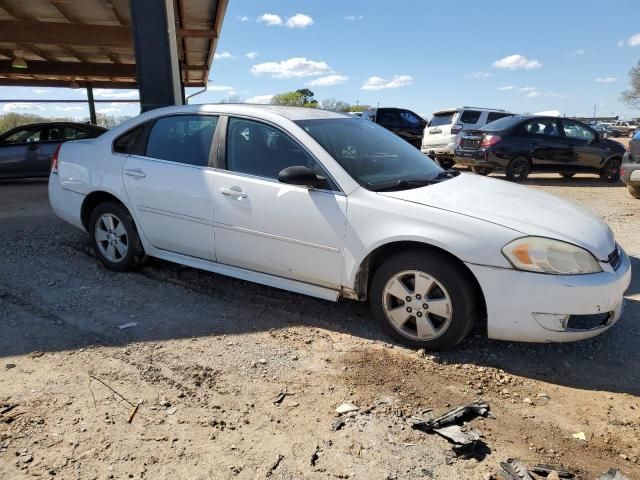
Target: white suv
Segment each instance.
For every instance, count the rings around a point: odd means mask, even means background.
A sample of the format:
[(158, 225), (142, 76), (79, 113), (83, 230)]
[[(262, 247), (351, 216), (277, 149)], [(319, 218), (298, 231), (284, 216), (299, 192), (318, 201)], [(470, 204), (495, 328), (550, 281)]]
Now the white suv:
[(452, 108), (434, 112), (432, 118), (425, 129), (421, 151), (436, 160), (445, 168), (451, 167), (454, 163), (455, 147), (458, 135), (464, 130), (472, 130), (481, 128), (485, 125), (501, 118), (514, 115), (503, 110), (464, 106), (459, 108)]
[(620, 131), (624, 134), (632, 137), (638, 127), (638, 124), (634, 122), (618, 121), (611, 125), (616, 129)]

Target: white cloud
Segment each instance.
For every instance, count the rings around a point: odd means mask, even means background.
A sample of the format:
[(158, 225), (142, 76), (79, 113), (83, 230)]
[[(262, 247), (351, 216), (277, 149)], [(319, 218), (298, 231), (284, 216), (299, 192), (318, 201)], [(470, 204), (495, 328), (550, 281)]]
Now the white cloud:
[(214, 54), (214, 59), (228, 59), (233, 58), (233, 56), (230, 52), (226, 51), (223, 52)]
[(531, 98), (535, 98), (541, 96), (541, 92), (534, 90), (529, 92), (526, 95), (526, 97)]
[(532, 92), (537, 90), (537, 88), (535, 87), (527, 87), (529, 86), (525, 87), (519, 88), (519, 91), (522, 92)]
[(268, 13), (266, 13), (258, 17), (256, 21), (259, 23), (263, 23), (269, 26), (279, 26), (283, 25), (283, 21), (281, 17), (279, 15)]
[(498, 88), (499, 91), (507, 91), (514, 90), (515, 88), (514, 86), (510, 85), (509, 86), (505, 86), (501, 87)]
[(237, 18), (240, 22), (244, 23), (250, 21), (250, 19), (246, 16), (244, 16), (238, 15)]
[(341, 75), (327, 75), (329, 76), (324, 76), (313, 80), (307, 83), (308, 86), (319, 87), (335, 86), (344, 83), (349, 80), (349, 77)]
[(639, 33), (629, 37), (628, 41), (628, 45), (632, 47), (639, 46), (640, 46), (640, 33)]
[(25, 103), (8, 103), (3, 106), (3, 112), (24, 111), (41, 111), (46, 110), (44, 106), (39, 104)]
[(274, 94), (268, 94), (266, 95), (261, 95), (248, 98), (243, 102), (245, 103), (258, 104), (269, 104), (274, 96)]
[(318, 76), (333, 73), (332, 69), (325, 61), (316, 61), (308, 60), (304, 57), (298, 57), (276, 62), (269, 62), (253, 65), (250, 72), (256, 75), (268, 74), (275, 78), (281, 79), (296, 78), (300, 78), (310, 76)]
[(42, 94), (51, 93), (54, 91), (51, 89), (36, 89), (35, 88), (34, 93), (38, 94)]
[(533, 60), (519, 54), (514, 54), (495, 61), (493, 64), (494, 67), (502, 69), (516, 70), (520, 69), (529, 70), (539, 68), (543, 65), (537, 60)]
[(121, 109), (120, 108), (112, 107), (106, 107), (108, 108), (97, 109), (96, 111), (97, 113), (106, 114), (116, 113), (121, 111)]
[(216, 92), (230, 92), (235, 91), (235, 88), (231, 86), (223, 85), (216, 85), (212, 83), (208, 83), (207, 87), (207, 91)]
[(291, 17), (287, 19), (286, 24), (287, 28), (306, 28), (311, 26), (314, 24), (314, 20), (310, 16), (303, 14), (298, 13)]
[(625, 44), (624, 40), (620, 40), (617, 42), (617, 46), (621, 48), (625, 46)]
[(597, 77), (595, 81), (598, 83), (603, 83), (607, 84), (616, 82), (618, 78), (614, 77)]
[(125, 90), (103, 89), (94, 89), (94, 97), (108, 98), (119, 99), (134, 98), (138, 97), (138, 90)]
[(74, 111), (84, 111), (85, 109), (86, 108), (78, 105), (74, 105), (76, 106), (59, 106), (55, 107), (56, 110), (63, 111), (71, 112)]
[(469, 74), (465, 75), (465, 78), (470, 79), (482, 79), (491, 77), (492, 75), (491, 73), (478, 71), (477, 72), (473, 72)]
[(245, 57), (249, 59), (254, 59), (258, 56), (258, 52), (252, 51), (247, 53), (246, 53)]
[(585, 54), (587, 52), (583, 49), (580, 49), (570, 52), (570, 55), (573, 56), (580, 56)]
[(413, 78), (408, 75), (394, 75), (390, 80), (375, 76), (368, 78), (361, 88), (363, 90), (377, 90), (398, 88), (410, 85), (413, 83)]
[(345, 20), (350, 21), (363, 20), (365, 16), (361, 15), (349, 15), (344, 17)]

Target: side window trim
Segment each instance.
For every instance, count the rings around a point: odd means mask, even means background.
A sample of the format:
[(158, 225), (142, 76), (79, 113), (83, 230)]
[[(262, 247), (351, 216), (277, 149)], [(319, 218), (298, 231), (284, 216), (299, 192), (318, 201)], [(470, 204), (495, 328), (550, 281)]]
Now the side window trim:
[(293, 135), (279, 126), (263, 119), (238, 114), (224, 115), (223, 129), (220, 134), (218, 147), (217, 164), (216, 169), (229, 174), (242, 176), (264, 180), (279, 184), (281, 183), (276, 179), (248, 173), (232, 171), (227, 168), (227, 162), (226, 147), (228, 139), (228, 125), (231, 118), (247, 120), (262, 124), (270, 127), (285, 135), (293, 142), (297, 145), (318, 165), (335, 188), (333, 189), (313, 189), (316, 191), (334, 194), (345, 195), (341, 187), (327, 169), (312, 152)]

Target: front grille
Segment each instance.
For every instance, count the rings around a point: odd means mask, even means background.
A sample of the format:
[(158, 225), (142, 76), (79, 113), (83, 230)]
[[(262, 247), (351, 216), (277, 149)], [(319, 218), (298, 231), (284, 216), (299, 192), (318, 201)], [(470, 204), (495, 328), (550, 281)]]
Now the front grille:
[(480, 139), (472, 138), (463, 138), (465, 137), (461, 138), (460, 147), (466, 149), (478, 149), (480, 145)]
[(621, 261), (620, 249), (616, 244), (616, 247), (612, 253), (608, 256), (608, 262), (612, 267), (616, 271), (620, 265)]
[(571, 315), (567, 322), (567, 330), (590, 330), (602, 327), (607, 325), (613, 316), (613, 312), (606, 312), (606, 313), (583, 315)]

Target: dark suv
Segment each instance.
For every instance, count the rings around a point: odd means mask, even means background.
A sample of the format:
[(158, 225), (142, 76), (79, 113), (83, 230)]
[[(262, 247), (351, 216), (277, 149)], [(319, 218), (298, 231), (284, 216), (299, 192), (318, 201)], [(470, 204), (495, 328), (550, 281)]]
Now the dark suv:
[(625, 150), (624, 146), (618, 142), (602, 138), (594, 129), (576, 120), (553, 117), (519, 115), (501, 119), (486, 125), (481, 130), (467, 131), (462, 134), (455, 149), (455, 163), (470, 166), (475, 173), (487, 175), (495, 169), (504, 169), (508, 179), (517, 182), (525, 180), (530, 172), (557, 172), (567, 179), (578, 173), (596, 173), (606, 182), (615, 182), (620, 179), (620, 166)]
[(362, 112), (362, 118), (375, 122), (396, 134), (420, 150), (421, 146), (425, 128), (427, 124), (426, 120), (410, 110), (395, 108), (374, 108)]

